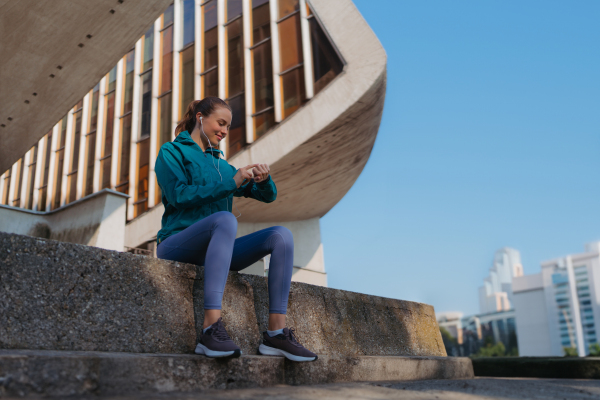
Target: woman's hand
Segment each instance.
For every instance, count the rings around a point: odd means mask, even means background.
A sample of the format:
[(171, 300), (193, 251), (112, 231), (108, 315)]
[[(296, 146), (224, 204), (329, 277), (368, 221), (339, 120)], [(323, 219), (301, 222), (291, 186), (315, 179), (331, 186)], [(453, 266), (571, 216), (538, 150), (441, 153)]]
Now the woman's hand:
[(268, 179), (270, 172), (269, 166), (266, 164), (257, 164), (252, 171), (254, 176), (254, 179), (255, 183), (265, 182)]
[(239, 187), (246, 183), (253, 178), (252, 169), (260, 165), (258, 164), (253, 164), (240, 168), (239, 168), (237, 172), (233, 178), (235, 180), (237, 187)]

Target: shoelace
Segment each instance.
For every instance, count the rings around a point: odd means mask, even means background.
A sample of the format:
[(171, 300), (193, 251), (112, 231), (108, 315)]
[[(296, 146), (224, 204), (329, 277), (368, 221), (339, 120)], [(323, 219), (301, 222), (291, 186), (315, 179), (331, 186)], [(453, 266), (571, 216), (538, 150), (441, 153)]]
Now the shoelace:
[(222, 318), (219, 318), (219, 319), (212, 330), (211, 336), (215, 337), (216, 339), (220, 341), (224, 341), (231, 340), (231, 339), (222, 323)]
[(292, 343), (294, 346), (298, 347), (302, 347), (301, 345), (297, 340), (296, 336), (295, 335), (295, 329), (293, 328), (289, 328), (287, 337), (291, 344)]

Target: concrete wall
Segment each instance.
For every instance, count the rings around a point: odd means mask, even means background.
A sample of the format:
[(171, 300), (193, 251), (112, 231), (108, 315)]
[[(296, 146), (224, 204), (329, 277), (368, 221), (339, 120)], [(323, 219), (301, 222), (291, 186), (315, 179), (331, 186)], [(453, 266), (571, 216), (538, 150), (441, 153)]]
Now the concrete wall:
[(0, 205), (0, 231), (57, 240), (65, 242), (88, 245), (111, 250), (123, 251), (125, 233), (123, 229), (126, 219), (126, 201), (128, 196), (108, 189), (98, 192), (65, 206), (49, 212), (37, 212), (9, 206)]

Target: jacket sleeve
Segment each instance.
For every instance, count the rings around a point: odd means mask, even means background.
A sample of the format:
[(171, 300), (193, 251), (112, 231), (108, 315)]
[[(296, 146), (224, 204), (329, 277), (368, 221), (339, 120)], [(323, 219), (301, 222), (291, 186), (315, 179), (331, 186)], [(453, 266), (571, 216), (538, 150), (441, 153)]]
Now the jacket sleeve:
[(251, 181), (247, 184), (241, 186), (234, 191), (234, 196), (241, 197), (252, 198), (265, 203), (270, 203), (276, 200), (277, 192), (276, 185), (269, 174), (269, 178), (265, 181), (260, 183), (256, 183), (253, 181)]
[(163, 194), (165, 195), (170, 205), (178, 209), (191, 208), (199, 205), (212, 203), (230, 195), (238, 188), (232, 177), (222, 182), (220, 181), (212, 182), (206, 185), (189, 185), (184, 171), (185, 171), (179, 156), (170, 146), (163, 146), (159, 152), (155, 166), (155, 170), (158, 182)]

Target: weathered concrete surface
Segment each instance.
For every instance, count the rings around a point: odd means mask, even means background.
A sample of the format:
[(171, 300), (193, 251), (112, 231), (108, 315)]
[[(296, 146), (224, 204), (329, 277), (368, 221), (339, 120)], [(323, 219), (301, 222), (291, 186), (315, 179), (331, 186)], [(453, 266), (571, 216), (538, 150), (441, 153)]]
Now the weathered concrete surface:
[(583, 358), (577, 357), (494, 357), (492, 358), (479, 358), (473, 359), (474, 372), (476, 376), (501, 377), (561, 378), (576, 379), (600, 379), (600, 357), (587, 357)]
[(0, 234), (0, 348), (12, 349), (84, 350), (177, 353), (188, 353), (193, 351), (195, 344), (194, 318), (191, 294), (195, 271), (192, 265), (163, 262), (157, 259), (85, 246), (4, 233)]
[[(113, 351), (163, 353), (191, 353), (203, 321), (203, 268), (146, 257), (24, 236), (0, 233), (0, 321), (7, 321), (0, 325), (0, 349), (23, 349)], [(306, 347), (321, 355), (341, 355), (446, 356), (445, 350), (432, 307), (424, 304), (384, 298), (293, 282), (290, 295), (287, 325), (296, 328), (299, 339)], [(223, 318), (228, 331), (245, 354), (257, 354), (261, 331), (266, 330), (268, 314), (267, 278), (252, 275), (232, 273), (228, 278), (223, 305)]]
[(160, 355), (121, 353), (75, 352), (0, 350), (0, 396), (42, 395), (46, 396), (147, 394), (165, 392), (195, 392), (210, 389), (227, 389), (265, 387), (283, 384), (301, 385), (336, 382), (430, 379), (447, 379), (468, 378), (473, 376), (470, 360), (466, 358), (424, 357), (349, 357), (325, 356), (312, 363), (292, 363), (281, 357), (249, 356), (228, 360), (217, 360), (195, 355), (164, 354)]

